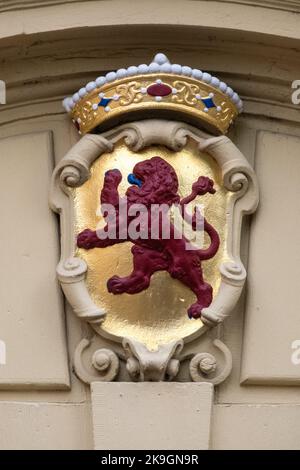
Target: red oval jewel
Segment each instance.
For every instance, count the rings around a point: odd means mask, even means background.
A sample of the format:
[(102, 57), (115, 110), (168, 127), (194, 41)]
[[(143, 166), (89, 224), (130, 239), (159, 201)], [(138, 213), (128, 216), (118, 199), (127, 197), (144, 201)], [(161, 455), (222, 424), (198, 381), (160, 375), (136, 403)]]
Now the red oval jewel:
[(147, 90), (148, 95), (155, 96), (166, 96), (172, 93), (172, 89), (168, 85), (162, 84), (153, 84), (148, 87)]

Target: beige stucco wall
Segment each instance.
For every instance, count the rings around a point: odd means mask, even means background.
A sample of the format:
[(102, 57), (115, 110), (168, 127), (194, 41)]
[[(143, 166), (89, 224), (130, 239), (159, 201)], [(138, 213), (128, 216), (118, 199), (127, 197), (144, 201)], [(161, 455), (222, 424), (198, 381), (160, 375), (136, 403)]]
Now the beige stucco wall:
[[(215, 390), (209, 447), (219, 449), (242, 448), (300, 448), (299, 399), (300, 366), (291, 362), (291, 343), (300, 337), (299, 302), (300, 256), (299, 174), (300, 166), (300, 107), (291, 103), (291, 82), (300, 78), (300, 1), (190, 1), (186, 0), (144, 1), (25, 1), (0, 0), (0, 79), (7, 82), (7, 105), (0, 105), (0, 136), (2, 251), (0, 294), (0, 339), (6, 343), (6, 365), (0, 365), (0, 448), (55, 448), (88, 449), (93, 447), (90, 390), (76, 378), (72, 370), (72, 359), (75, 346), (84, 334), (84, 326), (75, 317), (64, 301), (55, 277), (55, 267), (59, 254), (58, 221), (48, 207), (48, 192), (50, 177), (54, 166), (77, 140), (77, 135), (61, 107), (61, 99), (102, 72), (149, 60), (156, 51), (164, 51), (173, 61), (213, 72), (234, 87), (245, 101), (245, 111), (232, 130), (230, 136), (257, 171), (261, 194), (260, 207), (250, 223), (245, 223), (242, 245), (243, 260), (248, 263), (249, 278), (244, 294), (231, 318), (223, 326), (223, 339), (234, 355), (232, 375)], [(109, 418), (109, 413), (103, 413), (103, 425)]]

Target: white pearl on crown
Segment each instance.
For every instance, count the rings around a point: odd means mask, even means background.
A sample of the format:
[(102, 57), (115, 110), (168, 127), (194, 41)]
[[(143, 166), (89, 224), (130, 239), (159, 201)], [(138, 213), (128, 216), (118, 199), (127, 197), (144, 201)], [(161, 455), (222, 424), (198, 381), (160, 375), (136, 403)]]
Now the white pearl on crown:
[(86, 86), (86, 90), (89, 92), (94, 90), (97, 86), (95, 82), (93, 81), (94, 82), (89, 82)]
[(65, 108), (67, 112), (70, 112), (71, 110), (70, 102), (70, 98), (66, 97), (68, 98), (65, 98), (62, 102), (63, 107)]
[(130, 76), (136, 75), (138, 72), (138, 68), (135, 66), (131, 66), (127, 68), (127, 74)]
[(217, 87), (219, 86), (220, 82), (220, 80), (218, 78), (214, 77), (212, 77), (211, 81), (211, 85)]
[(192, 73), (192, 77), (196, 79), (202, 79), (203, 73), (201, 70), (197, 69), (193, 69)]
[(115, 80), (117, 77), (115, 72), (110, 72), (106, 74), (105, 79), (106, 77), (107, 82), (111, 82)]
[(101, 77), (97, 77), (95, 81), (97, 87), (100, 87), (106, 83), (106, 80), (104, 76), (99, 76)]
[(153, 62), (149, 64), (148, 69), (150, 73), (155, 73), (160, 71), (160, 65), (155, 62)]
[(225, 93), (230, 97), (232, 97), (234, 93), (235, 92), (231, 89), (233, 88), (227, 87), (227, 89)]
[(160, 65), (164, 64), (165, 63), (169, 63), (169, 60), (165, 54), (161, 53), (157, 53), (154, 58), (153, 61), (154, 62), (155, 62)]
[(202, 76), (202, 78), (204, 82), (209, 83), (211, 82), (212, 76), (208, 73), (204, 72)]
[(179, 74), (183, 73), (182, 72), (182, 68), (181, 65), (177, 64), (173, 64), (172, 63), (171, 68), (172, 73)]
[(171, 64), (169, 63), (165, 63), (160, 66), (160, 71), (166, 73), (170, 73), (172, 71)]
[(191, 76), (192, 74), (192, 68), (188, 66), (182, 66), (182, 74), (187, 76)]
[(78, 93), (75, 93), (72, 98), (73, 98), (73, 100), (75, 103), (79, 101), (80, 99), (80, 97)]
[(138, 67), (138, 73), (140, 74), (144, 74), (148, 73), (149, 68), (148, 65), (144, 64), (140, 64)]
[(127, 76), (127, 70), (124, 68), (120, 68), (122, 69), (118, 69), (116, 73), (118, 79), (119, 78), (123, 78)]
[(75, 104), (72, 98), (70, 96), (68, 99), (68, 107), (69, 105), (70, 109), (73, 109), (75, 105)]
[(223, 92), (225, 92), (227, 88), (227, 87), (226, 83), (222, 82), (220, 82), (219, 87), (219, 89)]
[(78, 93), (81, 98), (85, 96), (87, 93), (87, 92), (86, 88), (81, 88)]

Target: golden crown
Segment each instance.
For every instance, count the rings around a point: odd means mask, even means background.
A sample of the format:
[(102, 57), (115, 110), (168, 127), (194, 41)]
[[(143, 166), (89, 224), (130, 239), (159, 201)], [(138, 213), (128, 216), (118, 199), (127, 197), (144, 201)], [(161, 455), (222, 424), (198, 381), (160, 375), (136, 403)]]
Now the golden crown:
[(118, 70), (99, 77), (82, 88), (71, 97), (66, 97), (62, 105), (71, 116), (80, 134), (104, 130), (114, 125), (139, 118), (160, 117), (184, 117), (185, 120), (198, 127), (203, 127), (216, 134), (225, 134), (233, 121), (242, 109), (242, 102), (238, 95), (228, 86), (217, 78), (199, 70), (177, 64), (171, 64), (164, 54), (158, 53), (149, 65), (143, 64)]

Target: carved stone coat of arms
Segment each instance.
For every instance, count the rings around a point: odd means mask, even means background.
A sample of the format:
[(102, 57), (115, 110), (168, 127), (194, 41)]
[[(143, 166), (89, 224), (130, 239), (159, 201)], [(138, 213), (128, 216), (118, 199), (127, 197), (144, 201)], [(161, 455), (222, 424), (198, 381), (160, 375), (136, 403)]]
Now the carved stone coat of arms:
[(231, 353), (221, 339), (220, 325), (232, 311), (241, 293), (247, 275), (240, 258), (240, 235), (243, 215), (254, 211), (259, 200), (255, 174), (245, 157), (225, 134), (233, 121), (242, 110), (242, 103), (237, 93), (219, 79), (197, 69), (170, 63), (165, 54), (157, 54), (149, 65), (130, 66), (97, 78), (63, 102), (81, 137), (60, 162), (54, 172), (51, 191), (51, 206), (61, 217), (61, 259), (57, 268), (58, 277), (65, 295), (77, 316), (89, 325), (87, 334), (78, 345), (74, 357), (74, 365), (77, 375), (87, 383), (97, 380), (189, 380), (219, 383), (227, 377), (231, 369)]

